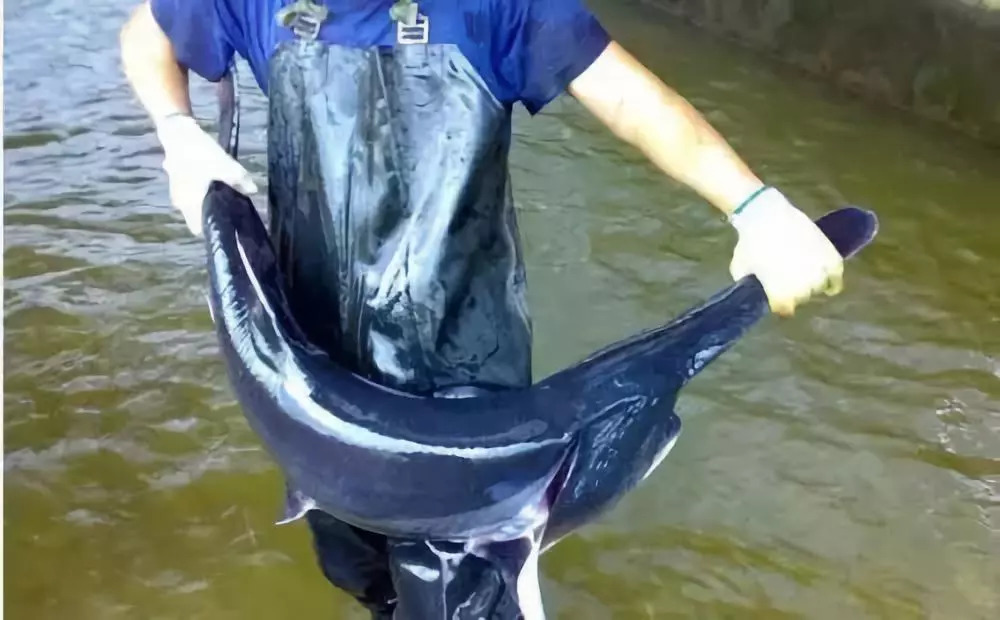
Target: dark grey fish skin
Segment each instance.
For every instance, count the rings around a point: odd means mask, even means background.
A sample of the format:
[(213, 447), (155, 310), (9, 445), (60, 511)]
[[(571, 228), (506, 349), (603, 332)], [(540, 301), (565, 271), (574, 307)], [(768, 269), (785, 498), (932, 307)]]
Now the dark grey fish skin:
[[(249, 422), (284, 473), (289, 488), (284, 523), (315, 507), (358, 527), (396, 537), (460, 541), (507, 541), (522, 538), (526, 532), (543, 532), (542, 544), (547, 546), (607, 510), (654, 469), (676, 441), (681, 424), (673, 409), (679, 390), (769, 311), (765, 294), (754, 277), (745, 278), (674, 321), (611, 346), (529, 388), (451, 398), (415, 396), (387, 389), (346, 370), (308, 342), (291, 317), (267, 231), (250, 200), (226, 186), (215, 182), (205, 200), (204, 221), (212, 311), (221, 348), (234, 390)], [(817, 222), (845, 257), (869, 244), (877, 232), (877, 218), (870, 212), (850, 207), (829, 214)]]
[[(248, 419), (286, 475), (289, 487), (284, 521), (294, 520), (314, 506), (366, 529), (410, 539), (415, 547), (433, 552), (418, 554), (416, 579), (395, 582), (401, 596), (396, 617), (458, 617), (439, 594), (452, 588), (452, 572), (442, 569), (462, 554), (480, 556), (498, 569), (519, 609), (519, 618), (545, 618), (537, 578), (538, 554), (567, 534), (601, 514), (655, 469), (676, 441), (681, 425), (672, 408), (680, 388), (767, 313), (766, 297), (755, 279), (747, 278), (669, 324), (615, 344), (530, 389), (491, 394), (473, 386), (449, 390), (446, 398), (425, 398), (394, 392), (347, 372), (308, 342), (292, 319), (268, 235), (248, 199), (217, 183), (206, 198), (205, 221), (211, 291), (209, 302), (232, 383)], [(820, 225), (846, 257), (870, 242), (878, 230), (875, 215), (850, 207), (824, 217)], [(218, 85), (220, 142), (233, 157), (237, 156), (239, 111), (234, 66)]]

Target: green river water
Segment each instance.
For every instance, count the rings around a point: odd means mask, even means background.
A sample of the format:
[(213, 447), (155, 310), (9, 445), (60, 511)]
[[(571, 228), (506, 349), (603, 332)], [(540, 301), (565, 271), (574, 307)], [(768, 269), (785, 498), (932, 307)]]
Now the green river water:
[[(614, 34), (657, 73), (692, 100), (760, 174), (814, 216), (847, 202), (876, 209), (883, 225), (876, 243), (848, 265), (844, 294), (806, 306), (793, 320), (768, 319), (686, 389), (677, 407), (685, 426), (680, 442), (656, 473), (609, 514), (545, 554), (541, 564), (542, 593), (551, 618), (1000, 618), (1000, 201), (1000, 153), (858, 103), (641, 9), (609, 0), (593, 4)], [(328, 586), (315, 566), (305, 525), (273, 527), (281, 499), (281, 479), (233, 401), (204, 302), (204, 251), (169, 206), (156, 138), (120, 75), (116, 35), (131, 3), (14, 0), (5, 4), (4, 94), (4, 610), (10, 619), (366, 618), (357, 605)], [(666, 320), (726, 285), (734, 234), (703, 201), (654, 170), (637, 153), (617, 142), (568, 97), (533, 119), (518, 111), (512, 172), (526, 252), (539, 378), (610, 342)], [(245, 161), (262, 180), (264, 103), (245, 73)], [(214, 114), (213, 90), (198, 82), (194, 97), (203, 119)]]

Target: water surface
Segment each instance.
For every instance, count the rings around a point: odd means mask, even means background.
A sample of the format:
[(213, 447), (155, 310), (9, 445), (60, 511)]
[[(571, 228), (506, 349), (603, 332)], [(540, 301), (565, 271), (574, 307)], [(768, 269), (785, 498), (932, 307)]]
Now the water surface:
[[(878, 242), (848, 266), (845, 294), (804, 309), (793, 321), (769, 319), (687, 389), (678, 406), (685, 424), (682, 440), (657, 472), (608, 516), (546, 553), (541, 563), (543, 595), (552, 618), (740, 617), (879, 618), (994, 618), (1000, 615), (1000, 254), (995, 242), (1000, 225), (1000, 155), (971, 143), (863, 106), (681, 27), (664, 25), (656, 13), (609, 1), (592, 3), (631, 50), (700, 107), (756, 169), (813, 216), (848, 202), (873, 207), (883, 220)], [(305, 526), (274, 527), (282, 482), (236, 407), (217, 350), (204, 298), (204, 252), (169, 206), (156, 138), (121, 77), (115, 37), (131, 3), (15, 0), (6, 4), (4, 174), (4, 466), (5, 610), (11, 619), (366, 617), (349, 599), (329, 587), (315, 567)], [(566, 97), (535, 119), (518, 112), (513, 167), (536, 331), (536, 373), (541, 378), (609, 342), (666, 320), (725, 285), (734, 235), (710, 207), (620, 144)], [(244, 79), (246, 164), (263, 180), (263, 100)], [(211, 87), (196, 83), (197, 113), (209, 120), (215, 108)]]

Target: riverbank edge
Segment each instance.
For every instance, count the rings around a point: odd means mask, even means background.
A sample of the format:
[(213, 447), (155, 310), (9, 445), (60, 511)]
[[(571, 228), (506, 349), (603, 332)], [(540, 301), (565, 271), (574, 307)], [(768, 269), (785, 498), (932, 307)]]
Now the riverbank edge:
[(961, 0), (626, 0), (634, 6), (656, 9), (665, 19), (678, 20), (821, 79), (854, 96), (907, 113), (958, 132), (992, 147), (1000, 148), (1000, 6), (995, 10)]

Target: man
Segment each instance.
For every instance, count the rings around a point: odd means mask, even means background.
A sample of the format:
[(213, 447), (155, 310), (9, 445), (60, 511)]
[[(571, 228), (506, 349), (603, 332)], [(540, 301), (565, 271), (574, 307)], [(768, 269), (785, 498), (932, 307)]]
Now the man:
[[(507, 167), (512, 106), (519, 102), (533, 114), (567, 90), (621, 139), (638, 148), (665, 173), (690, 186), (731, 220), (739, 236), (730, 269), (734, 279), (755, 272), (776, 312), (787, 315), (815, 293), (837, 294), (842, 284), (842, 260), (820, 231), (776, 189), (765, 186), (694, 109), (615, 43), (579, 0), (363, 0), (149, 0), (136, 9), (120, 36), (125, 72), (143, 106), (149, 111), (164, 149), (171, 199), (195, 235), (200, 233), (202, 202), (210, 182), (218, 179), (249, 195), (257, 191), (254, 181), (190, 116), (188, 70), (214, 82), (224, 74), (236, 53), (245, 58), (269, 100), (268, 138), (269, 224), (296, 317), (310, 337), (337, 358), (375, 381), (414, 393), (446, 395), (454, 390), (506, 388), (530, 384), (531, 327), (524, 297), (524, 273)], [(313, 510), (308, 516), (323, 573), (381, 617), (511, 617), (519, 613), (493, 567), (443, 544), (385, 539)]]

